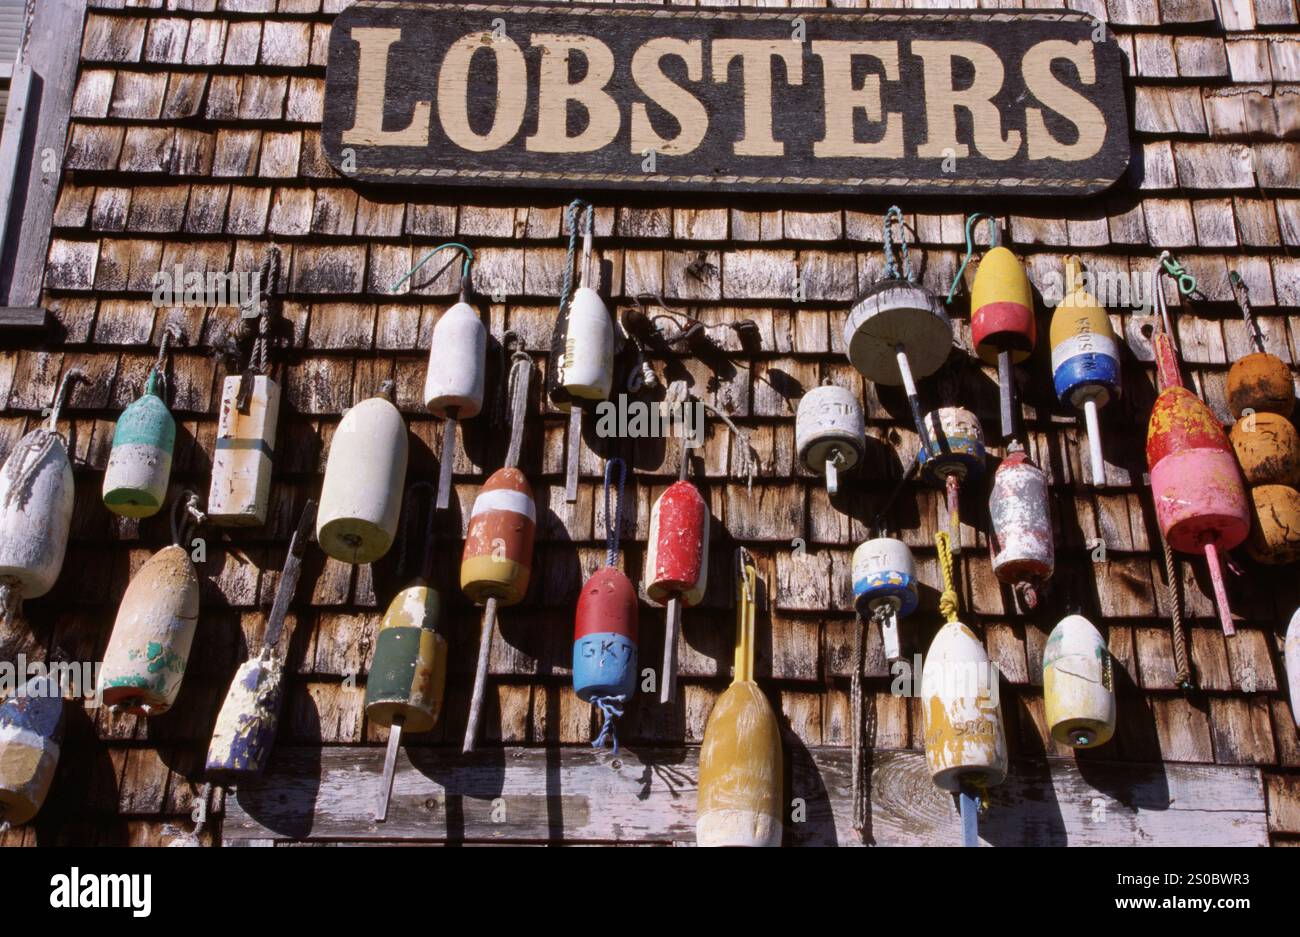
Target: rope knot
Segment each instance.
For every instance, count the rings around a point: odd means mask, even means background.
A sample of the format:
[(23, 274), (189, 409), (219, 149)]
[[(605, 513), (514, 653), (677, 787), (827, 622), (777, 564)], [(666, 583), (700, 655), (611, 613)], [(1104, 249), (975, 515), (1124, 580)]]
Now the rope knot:
[(602, 714), (602, 727), (597, 737), (592, 744), (592, 748), (603, 748), (607, 739), (611, 742), (613, 755), (619, 752), (619, 744), (617, 734), (617, 720), (623, 716), (627, 697), (622, 694), (609, 696), (593, 697), (590, 701)]

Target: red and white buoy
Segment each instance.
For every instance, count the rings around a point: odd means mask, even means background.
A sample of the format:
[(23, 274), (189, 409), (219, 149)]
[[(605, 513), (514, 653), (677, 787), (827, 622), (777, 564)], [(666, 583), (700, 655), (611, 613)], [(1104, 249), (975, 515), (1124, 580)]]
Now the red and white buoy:
[(1054, 543), (1046, 476), (1031, 460), (1018, 441), (1010, 443), (1008, 455), (995, 471), (989, 506), (991, 519), (990, 546), (994, 574), (1000, 581), (1009, 584), (1030, 610), (1037, 606), (1042, 588), (1054, 571)]

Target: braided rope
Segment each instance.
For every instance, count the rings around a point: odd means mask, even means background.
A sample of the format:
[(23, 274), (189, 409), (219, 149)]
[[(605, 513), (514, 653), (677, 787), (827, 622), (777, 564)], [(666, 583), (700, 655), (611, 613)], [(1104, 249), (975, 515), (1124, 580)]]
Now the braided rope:
[(1183, 689), (1193, 688), (1185, 631), (1182, 615), (1175, 557), (1162, 533), (1160, 537), (1167, 578), (1167, 589), (1171, 612), (1171, 633), (1176, 671), (1175, 680), (1179, 687)]
[[(594, 206), (582, 199), (575, 199), (567, 206), (566, 215), (569, 232), (565, 269), (559, 308), (561, 317), (565, 314), (573, 287), (573, 271), (579, 237), (593, 230)], [(584, 228), (580, 234), (577, 222), (577, 212), (580, 207), (585, 207)]]
[(900, 267), (894, 256), (894, 241), (891, 226), (896, 223), (898, 227), (898, 246), (901, 256), (901, 277), (913, 283), (915, 279), (909, 256), (902, 211), (898, 206), (890, 206), (883, 219), (883, 247), (886, 263), (885, 270), (886, 278), (900, 278)]
[(939, 601), (939, 608), (946, 622), (951, 623), (958, 620), (959, 598), (955, 587), (954, 566), (949, 534), (943, 530), (935, 533), (935, 543), (943, 579), (943, 589)]
[[(618, 559), (619, 535), (621, 530), (626, 476), (626, 465), (622, 459), (617, 457), (609, 460), (606, 465), (603, 490), (606, 530), (607, 552), (606, 566), (615, 567)], [(616, 467), (619, 471), (618, 490), (618, 499), (613, 515), (610, 509), (611, 477)]]

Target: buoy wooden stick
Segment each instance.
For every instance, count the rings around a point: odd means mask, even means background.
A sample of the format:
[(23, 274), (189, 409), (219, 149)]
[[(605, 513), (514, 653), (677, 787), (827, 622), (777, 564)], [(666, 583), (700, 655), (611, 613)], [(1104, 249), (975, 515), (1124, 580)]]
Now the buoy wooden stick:
[(920, 441), (923, 450), (930, 451), (932, 446), (931, 438), (926, 426), (920, 403), (919, 396), (905, 346), (900, 342), (895, 346), (896, 360), (898, 369)]
[(452, 470), (455, 457), (458, 422), (457, 417), (457, 408), (448, 408), (443, 429), (443, 437), (436, 502), (437, 509), (441, 510), (448, 507), (453, 473)]
[(1095, 397), (1090, 397), (1084, 400), (1084, 412), (1092, 477), (1096, 485), (1105, 479), (1104, 461), (1101, 447), (1099, 414), (1097, 401)]
[(494, 473), (484, 484), (473, 506), (463, 553), (460, 580), (462, 589), (475, 603), (484, 605), (479, 651), (463, 748), (465, 754), (474, 750), (480, 723), (498, 607), (512, 605), (522, 600), (527, 591), (531, 566), (536, 515), (531, 490), (525, 477), (515, 465), (521, 450), (532, 363), (527, 354), (517, 351), (508, 384), (511, 410), (511, 433), (506, 466)]
[(566, 472), (565, 497), (568, 503), (576, 502), (579, 477), (580, 449), (582, 443), (582, 426), (583, 420), (582, 407), (575, 402), (571, 406), (569, 418), (567, 438)]

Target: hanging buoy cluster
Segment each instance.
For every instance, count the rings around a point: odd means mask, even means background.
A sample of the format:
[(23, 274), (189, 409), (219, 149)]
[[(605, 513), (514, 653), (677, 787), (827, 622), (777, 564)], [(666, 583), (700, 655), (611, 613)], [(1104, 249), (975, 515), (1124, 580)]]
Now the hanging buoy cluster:
[(1236, 361), (1229, 370), (1226, 395), (1235, 420), (1228, 435), (1248, 488), (1251, 505), (1251, 528), (1246, 545), (1247, 552), (1258, 562), (1282, 566), (1300, 560), (1300, 435), (1290, 419), (1295, 400), (1290, 370), (1280, 359), (1264, 350), (1262, 336), (1254, 320), (1244, 282), (1235, 271), (1231, 274), (1243, 316), (1257, 351)]

